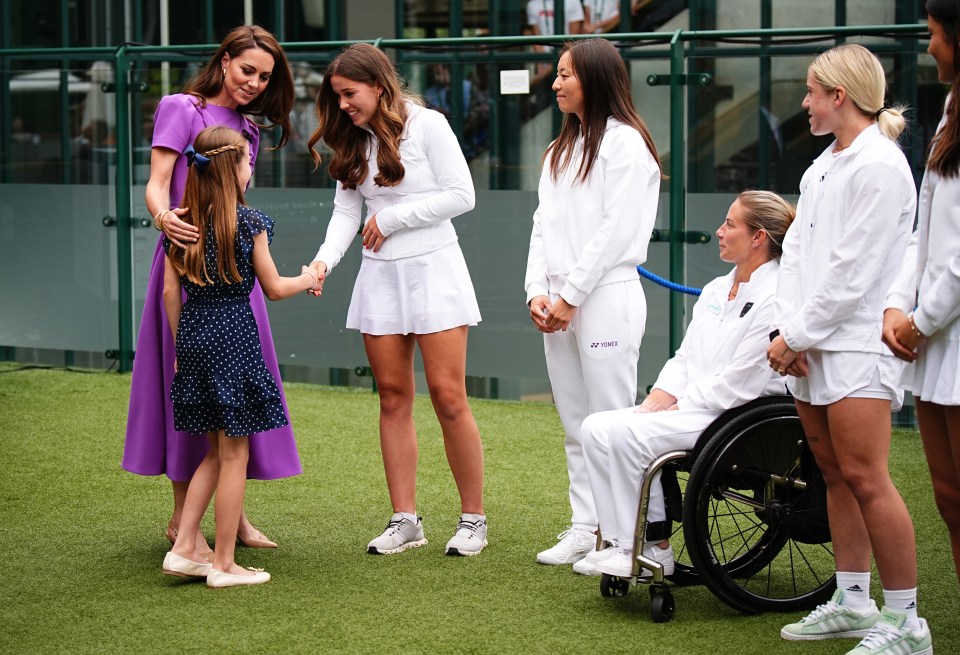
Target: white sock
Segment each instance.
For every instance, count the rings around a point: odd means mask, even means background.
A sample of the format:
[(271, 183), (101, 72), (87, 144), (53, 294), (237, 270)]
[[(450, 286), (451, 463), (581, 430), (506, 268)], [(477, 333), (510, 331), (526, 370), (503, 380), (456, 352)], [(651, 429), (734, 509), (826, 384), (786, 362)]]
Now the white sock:
[(407, 519), (416, 524), (418, 520), (418, 516), (414, 512), (413, 514), (409, 513), (400, 512), (398, 513), (401, 517), (401, 519)]
[(903, 613), (907, 615), (907, 620), (904, 625), (912, 631), (917, 631), (921, 628), (917, 611), (917, 587), (912, 589), (894, 590), (883, 590), (884, 604), (887, 608)]
[(461, 513), (461, 520), (475, 523), (479, 521), (486, 522), (486, 518), (485, 514)]
[(870, 605), (870, 572), (844, 572), (838, 571), (836, 574), (837, 586), (843, 593), (841, 602), (841, 606), (845, 606), (857, 611), (862, 611), (868, 609)]

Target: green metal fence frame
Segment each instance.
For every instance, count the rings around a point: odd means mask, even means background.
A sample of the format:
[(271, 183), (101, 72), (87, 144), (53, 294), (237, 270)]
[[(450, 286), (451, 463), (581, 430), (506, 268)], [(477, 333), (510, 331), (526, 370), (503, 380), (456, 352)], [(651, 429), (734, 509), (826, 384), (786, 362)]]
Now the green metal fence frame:
[[(691, 31), (564, 36), (470, 37), (434, 39), (378, 39), (365, 41), (381, 49), (396, 49), (400, 65), (436, 61), (503, 63), (516, 62), (554, 61), (556, 54), (501, 49), (539, 44), (560, 45), (564, 42), (607, 37), (622, 47), (625, 59), (665, 59), (669, 61), (670, 152), (669, 179), (669, 274), (672, 281), (684, 282), (686, 230), (686, 180), (684, 84), (698, 81), (697, 75), (687, 76), (686, 65), (690, 57), (760, 57), (813, 54), (834, 42), (860, 36), (882, 36), (900, 40), (894, 44), (870, 44), (873, 51), (903, 53), (905, 40), (927, 34), (926, 26), (921, 24), (898, 25)], [(131, 198), (133, 159), (130, 137), (130, 94), (139, 91), (139, 82), (131, 65), (134, 61), (160, 61), (176, 54), (194, 55), (216, 51), (217, 44), (174, 46), (125, 45), (115, 48), (0, 49), (0, 128), (9, 129), (9, 60), (48, 60), (60, 62), (62, 69), (71, 61), (112, 60), (114, 65), (117, 144), (116, 182), (119, 346), (118, 351), (118, 371), (125, 372), (132, 370), (135, 325), (132, 260), (132, 230), (134, 226)], [(357, 41), (332, 41), (324, 42), (289, 42), (282, 44), (292, 59), (306, 59), (319, 51), (332, 52)], [(670, 350), (675, 351), (682, 339), (684, 306), (682, 295), (670, 294)], [(3, 148), (3, 165), (11, 160), (9, 145)], [(458, 134), (462, 133), (462, 119), (452, 121)], [(496, 94), (498, 81), (491, 76), (491, 93)], [(691, 46), (701, 42), (719, 44), (711, 47)], [(916, 98), (916, 81), (914, 76), (912, 98)], [(458, 85), (451, 88), (454, 93), (462, 92)], [(61, 81), (62, 93), (67, 83)]]

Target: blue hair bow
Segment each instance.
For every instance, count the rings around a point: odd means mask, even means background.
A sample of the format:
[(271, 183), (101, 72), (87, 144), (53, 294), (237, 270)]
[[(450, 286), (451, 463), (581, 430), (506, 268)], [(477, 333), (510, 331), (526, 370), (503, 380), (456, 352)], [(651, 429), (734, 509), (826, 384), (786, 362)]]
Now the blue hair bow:
[(210, 159), (196, 152), (192, 144), (184, 151), (187, 161), (187, 165), (190, 166), (196, 165), (198, 172), (202, 172), (210, 162)]

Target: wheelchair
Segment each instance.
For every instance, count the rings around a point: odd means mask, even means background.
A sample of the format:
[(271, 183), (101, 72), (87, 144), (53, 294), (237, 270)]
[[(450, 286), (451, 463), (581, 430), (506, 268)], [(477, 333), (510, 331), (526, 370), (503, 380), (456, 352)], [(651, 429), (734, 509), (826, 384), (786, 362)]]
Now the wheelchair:
[[(676, 605), (660, 564), (641, 555), (644, 544), (670, 539), (675, 554), (675, 572), (667, 578), (676, 586), (702, 584), (729, 606), (745, 614), (811, 609), (829, 599), (835, 587), (835, 567), (826, 510), (826, 485), (808, 445), (791, 396), (766, 396), (723, 413), (701, 433), (693, 450), (667, 452), (652, 462), (645, 473), (640, 498), (633, 553), (638, 553), (631, 578), (601, 575), (600, 587), (603, 597), (625, 596), (633, 584), (649, 584), (651, 618), (657, 623), (671, 620)], [(648, 525), (646, 520), (650, 485), (659, 471), (665, 494), (668, 521)], [(652, 576), (638, 580), (641, 568), (652, 572)], [(598, 548), (602, 548), (602, 535), (598, 535)]]

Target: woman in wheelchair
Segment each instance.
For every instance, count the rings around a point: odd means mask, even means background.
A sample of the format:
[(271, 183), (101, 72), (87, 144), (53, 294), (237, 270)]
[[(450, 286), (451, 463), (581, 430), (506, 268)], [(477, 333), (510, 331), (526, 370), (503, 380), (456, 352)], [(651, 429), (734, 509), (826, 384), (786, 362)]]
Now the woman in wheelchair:
[[(634, 533), (643, 474), (649, 465), (662, 453), (692, 448), (701, 432), (726, 410), (737, 407), (762, 395), (785, 394), (784, 382), (766, 367), (765, 349), (769, 339), (783, 238), (795, 215), (793, 207), (777, 195), (766, 191), (745, 191), (736, 198), (717, 233), (721, 260), (735, 265), (733, 270), (707, 284), (695, 305), (683, 342), (673, 358), (666, 363), (650, 393), (638, 407), (592, 414), (582, 423), (582, 439), (591, 489), (595, 499), (602, 538), (613, 547), (591, 552), (573, 567), (576, 572), (588, 575), (606, 574), (625, 578), (632, 576)], [(668, 541), (645, 545), (643, 555), (662, 564), (664, 576), (674, 573), (673, 553)], [(648, 524), (666, 521), (663, 492), (657, 479), (649, 487)]]
[[(767, 352), (771, 368), (786, 376), (810, 447), (826, 483), (828, 515), (838, 584), (833, 598), (796, 623), (785, 626), (780, 635), (787, 640), (816, 640), (839, 637), (864, 638), (848, 655), (932, 654), (931, 636), (925, 621), (917, 616), (917, 574), (915, 536), (910, 515), (888, 472), (888, 455), (891, 443), (891, 410), (899, 407), (903, 393), (898, 389), (899, 363), (880, 341), (885, 294), (898, 273), (915, 216), (916, 194), (912, 172), (896, 141), (905, 124), (899, 109), (884, 107), (885, 77), (881, 62), (862, 45), (840, 45), (821, 54), (809, 65), (804, 106), (814, 135), (832, 134), (836, 139), (810, 166), (801, 180), (796, 222), (786, 235), (779, 279), (774, 338)], [(870, 595), (870, 559), (872, 551), (881, 580), (885, 607), (879, 612)]]

